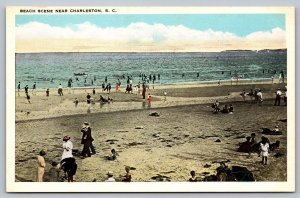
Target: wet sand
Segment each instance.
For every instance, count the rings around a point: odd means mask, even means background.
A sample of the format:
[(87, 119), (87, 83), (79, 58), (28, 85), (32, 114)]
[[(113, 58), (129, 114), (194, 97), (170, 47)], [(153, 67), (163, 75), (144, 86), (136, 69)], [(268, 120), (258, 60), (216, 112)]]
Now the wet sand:
[[(16, 97), (16, 181), (29, 181), (34, 180), (36, 171), (36, 156), (41, 149), (45, 149), (47, 153), (46, 158), (47, 164), (46, 173), (49, 169), (51, 161), (59, 161), (62, 153), (62, 137), (67, 134), (71, 136), (75, 149), (81, 150), (84, 145), (80, 144), (81, 134), (80, 129), (84, 121), (90, 122), (97, 154), (89, 158), (82, 159), (76, 156), (78, 166), (76, 181), (104, 181), (107, 171), (112, 170), (117, 178), (121, 174), (125, 174), (124, 166), (130, 166), (136, 169), (131, 171), (133, 181), (155, 181), (150, 178), (159, 174), (170, 177), (172, 181), (188, 181), (190, 170), (195, 170), (198, 177), (203, 178), (207, 173), (215, 174), (216, 167), (220, 165), (214, 162), (230, 159), (229, 166), (235, 165), (244, 166), (253, 172), (257, 181), (286, 181), (287, 177), (286, 168), (287, 123), (279, 120), (286, 119), (286, 106), (273, 106), (274, 93), (277, 87), (283, 88), (283, 85), (269, 84), (252, 85), (197, 87), (169, 87), (149, 90), (154, 99), (150, 109), (139, 94), (111, 93), (114, 103), (106, 104), (101, 107), (99, 103), (88, 106), (85, 101), (86, 92), (92, 93), (91, 90), (76, 90), (70, 94), (66, 91), (64, 97), (59, 97), (55, 91), (50, 92), (50, 97), (46, 98), (44, 92), (39, 92), (32, 96), (31, 104), (27, 103), (23, 93)], [(253, 132), (257, 133), (257, 141), (262, 135), (262, 128), (273, 128), (276, 124), (284, 134), (279, 136), (264, 135), (273, 143), (277, 140), (282, 141), (279, 150), (270, 153), (269, 164), (265, 166), (260, 163), (261, 159), (255, 154), (237, 153), (238, 143), (245, 141), (245, 137)], [(249, 96), (245, 103), (239, 94), (244, 89), (248, 90), (257, 86), (262, 89), (265, 100), (262, 106), (251, 103)], [(233, 104), (235, 113), (231, 114), (213, 114), (210, 105), (217, 99), (221, 101), (221, 107), (225, 104)], [(104, 156), (109, 154), (113, 147), (119, 154), (117, 161), (105, 161)], [(80, 103), (76, 109), (72, 102), (75, 97), (79, 97)], [(160, 112), (160, 117), (148, 116), (153, 111)], [(168, 93), (166, 102), (163, 95), (164, 90)], [(281, 157), (275, 157), (275, 153), (282, 153)], [(95, 91), (98, 97), (101, 89)], [(141, 125), (144, 129), (134, 129)], [(108, 94), (100, 93), (107, 98)], [(210, 167), (204, 168), (207, 163)], [(218, 138), (221, 142), (215, 142)]]

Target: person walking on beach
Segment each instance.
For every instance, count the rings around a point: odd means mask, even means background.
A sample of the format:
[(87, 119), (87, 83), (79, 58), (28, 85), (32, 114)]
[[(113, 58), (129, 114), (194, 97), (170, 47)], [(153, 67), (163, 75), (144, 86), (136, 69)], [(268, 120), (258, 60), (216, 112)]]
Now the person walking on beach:
[(34, 93), (36, 89), (36, 82), (34, 82), (32, 90), (32, 93)]
[(91, 97), (89, 93), (88, 93), (86, 97), (87, 99), (87, 104), (90, 104), (91, 102)]
[(279, 87), (275, 93), (276, 97), (275, 95), (275, 102), (274, 106), (280, 106), (280, 102), (282, 93)]
[(39, 153), (39, 156), (37, 158), (37, 169), (36, 182), (43, 182), (43, 178), (45, 170), (46, 165), (44, 157), (46, 155), (45, 151), (41, 150)]
[(96, 93), (95, 88), (94, 87), (92, 92), (94, 96)]
[(62, 85), (60, 83), (58, 87), (58, 92), (59, 96), (63, 96), (63, 92)]
[(28, 93), (28, 88), (29, 90), (28, 86), (27, 84), (24, 88), (26, 96)]
[(20, 82), (19, 81), (17, 88), (18, 92), (18, 95), (19, 97), (19, 93), (21, 88)]
[(146, 96), (146, 86), (144, 82), (142, 85), (142, 94), (144, 100)]
[(107, 83), (107, 76), (105, 76), (105, 83)]

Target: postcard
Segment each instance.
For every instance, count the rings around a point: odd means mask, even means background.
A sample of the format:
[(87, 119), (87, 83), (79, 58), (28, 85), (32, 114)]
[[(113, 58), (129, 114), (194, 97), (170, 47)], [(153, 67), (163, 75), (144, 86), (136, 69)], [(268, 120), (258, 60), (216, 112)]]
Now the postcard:
[(7, 47), (6, 88), (6, 146), (7, 150), (6, 191), (11, 192), (291, 192), (295, 191), (295, 11), (292, 7), (80, 7), (6, 7), (6, 41)]

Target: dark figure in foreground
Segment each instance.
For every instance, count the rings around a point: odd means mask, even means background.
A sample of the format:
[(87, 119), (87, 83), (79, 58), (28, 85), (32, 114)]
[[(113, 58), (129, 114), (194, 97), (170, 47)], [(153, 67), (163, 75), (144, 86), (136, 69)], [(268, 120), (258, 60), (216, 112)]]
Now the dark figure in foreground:
[(188, 181), (191, 182), (197, 182), (196, 174), (195, 171), (192, 171), (190, 172), (191, 178), (190, 177)]

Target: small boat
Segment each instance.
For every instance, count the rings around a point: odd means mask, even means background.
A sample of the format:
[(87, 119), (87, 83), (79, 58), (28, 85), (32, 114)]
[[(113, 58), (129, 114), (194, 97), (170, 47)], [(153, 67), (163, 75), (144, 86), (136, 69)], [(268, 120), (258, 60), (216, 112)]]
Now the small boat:
[(74, 73), (74, 76), (86, 76), (89, 75), (84, 72), (80, 73)]

